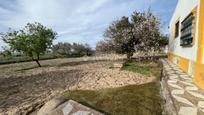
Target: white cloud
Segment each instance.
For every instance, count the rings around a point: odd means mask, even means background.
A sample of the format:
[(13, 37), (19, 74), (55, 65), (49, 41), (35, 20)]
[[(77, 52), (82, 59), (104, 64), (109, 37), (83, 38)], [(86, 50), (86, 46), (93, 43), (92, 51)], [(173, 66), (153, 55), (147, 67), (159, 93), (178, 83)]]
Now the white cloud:
[[(148, 8), (150, 4), (154, 4), (157, 0), (0, 0), (0, 32), (4, 32), (8, 30), (9, 27), (16, 29), (22, 28), (27, 22), (39, 22), (48, 27), (53, 28), (53, 30), (57, 31), (59, 38), (54, 42), (86, 42), (94, 46), (98, 40), (100, 40), (105, 29), (112, 21), (125, 15), (128, 16), (134, 11), (137, 10), (143, 11)], [(4, 45), (0, 40), (0, 46)]]

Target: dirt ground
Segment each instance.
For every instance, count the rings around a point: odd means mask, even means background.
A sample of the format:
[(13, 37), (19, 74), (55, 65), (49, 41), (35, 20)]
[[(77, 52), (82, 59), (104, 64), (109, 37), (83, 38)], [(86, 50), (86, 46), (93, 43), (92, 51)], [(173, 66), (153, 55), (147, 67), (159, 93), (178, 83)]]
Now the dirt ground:
[(96, 61), (93, 59), (86, 59), (78, 58), (76, 59), (58, 59), (43, 61), (40, 63), (44, 66), (41, 68), (37, 68), (35, 62), (30, 62), (15, 64), (4, 65), (0, 65), (0, 114), (27, 114), (43, 105), (46, 101), (53, 97), (58, 96), (65, 91), (69, 90), (78, 89), (87, 90), (85, 89), (96, 90), (106, 88), (118, 87), (127, 85), (136, 84), (141, 84), (145, 83), (150, 82), (155, 78), (153, 77), (149, 77), (139, 74), (126, 71), (122, 71), (117, 68), (113, 68), (114, 63), (122, 63), (122, 61)]

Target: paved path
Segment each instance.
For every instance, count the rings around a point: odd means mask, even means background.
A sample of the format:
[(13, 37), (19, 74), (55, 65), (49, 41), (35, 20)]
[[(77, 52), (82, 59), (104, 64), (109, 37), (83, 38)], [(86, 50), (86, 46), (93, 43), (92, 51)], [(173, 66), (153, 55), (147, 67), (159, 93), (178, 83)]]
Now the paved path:
[(192, 77), (183, 72), (180, 68), (168, 60), (166, 59), (164, 60), (162, 60), (164, 68), (164, 71), (167, 78), (166, 79), (167, 86), (171, 96), (170, 97), (172, 98), (173, 104), (177, 112), (175, 112), (179, 115), (204, 115), (204, 92), (197, 87), (193, 82)]
[(32, 114), (35, 115), (105, 115), (95, 110), (81, 104), (72, 100), (70, 100), (66, 102), (62, 103), (63, 101), (59, 99), (54, 99), (50, 101), (45, 104), (37, 113), (38, 114)]

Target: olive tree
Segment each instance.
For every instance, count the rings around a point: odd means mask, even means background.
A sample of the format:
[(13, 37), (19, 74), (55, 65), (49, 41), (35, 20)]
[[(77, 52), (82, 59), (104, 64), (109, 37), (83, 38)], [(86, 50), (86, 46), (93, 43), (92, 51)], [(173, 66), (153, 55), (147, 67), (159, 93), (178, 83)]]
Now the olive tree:
[(122, 17), (122, 18), (118, 20), (113, 22), (107, 29), (104, 34), (104, 40), (99, 42), (96, 48), (98, 51), (111, 50), (106, 46), (112, 45), (112, 49), (117, 53), (126, 54), (128, 59), (131, 59), (132, 56), (135, 51), (144, 51), (142, 52), (156, 51), (160, 49), (162, 45), (164, 39), (161, 39), (160, 26), (160, 22), (158, 18), (152, 14), (149, 9), (149, 11), (147, 12), (134, 12), (129, 19), (129, 17)]
[(126, 54), (128, 59), (130, 59), (134, 52), (135, 52), (135, 48), (134, 47), (137, 42), (134, 35), (133, 34), (133, 26), (131, 22), (130, 22), (128, 17), (122, 17), (121, 19), (114, 22), (113, 22), (105, 32), (104, 35), (105, 38), (107, 38), (111, 39), (106, 41), (112, 42), (108, 44), (112, 44), (114, 45), (114, 49), (116, 53), (125, 54)]
[(107, 53), (114, 52), (114, 47), (113, 42), (106, 40), (99, 40), (101, 41), (97, 42), (96, 47), (96, 52), (100, 52)]
[(159, 49), (160, 39), (160, 30), (159, 32), (160, 27), (160, 23), (157, 17), (153, 15), (149, 10), (148, 12), (142, 13), (134, 12), (131, 17), (131, 20), (134, 26), (134, 30), (133, 32), (135, 37), (139, 37), (138, 38), (140, 42), (139, 46), (138, 47), (137, 46), (138, 50), (146, 52), (154, 50), (158, 50)]
[(55, 55), (62, 56), (70, 56), (71, 54), (71, 52), (72, 44), (68, 43), (64, 43), (60, 42), (58, 44), (54, 45), (53, 44), (52, 50)]
[(13, 54), (12, 53), (10, 50), (6, 49), (5, 50), (0, 52), (0, 56), (1, 55), (4, 57), (9, 57)]
[(2, 35), (3, 41), (8, 44), (13, 51), (22, 52), (31, 57), (34, 62), (35, 60), (39, 67), (41, 67), (41, 64), (39, 63), (40, 55), (41, 54), (45, 53), (47, 49), (51, 48), (53, 40), (57, 38), (56, 37), (57, 33), (53, 31), (53, 30), (46, 27), (39, 23), (35, 22), (36, 23), (29, 23), (22, 29), (18, 31), (10, 31), (5, 34)]

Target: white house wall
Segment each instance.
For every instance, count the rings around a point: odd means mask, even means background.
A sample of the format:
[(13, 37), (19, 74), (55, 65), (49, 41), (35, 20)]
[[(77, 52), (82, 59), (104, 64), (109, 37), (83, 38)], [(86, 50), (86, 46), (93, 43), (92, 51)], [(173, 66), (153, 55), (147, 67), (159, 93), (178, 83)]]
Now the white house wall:
[[(199, 11), (199, 0), (178, 0), (178, 4), (174, 13), (172, 19), (170, 23), (170, 27), (171, 33), (169, 41), (169, 52), (175, 54), (175, 55), (183, 57), (196, 62), (197, 52), (198, 32), (196, 31), (195, 43), (192, 47), (184, 47), (180, 46), (180, 36), (181, 34), (179, 30), (179, 36), (176, 38), (175, 39), (173, 34), (172, 34), (174, 30), (174, 26), (179, 19), (180, 23), (179, 29), (181, 29), (181, 23), (192, 11), (196, 6), (198, 7), (197, 11)], [(199, 12), (197, 12), (197, 25), (196, 30), (198, 30), (198, 26)]]

